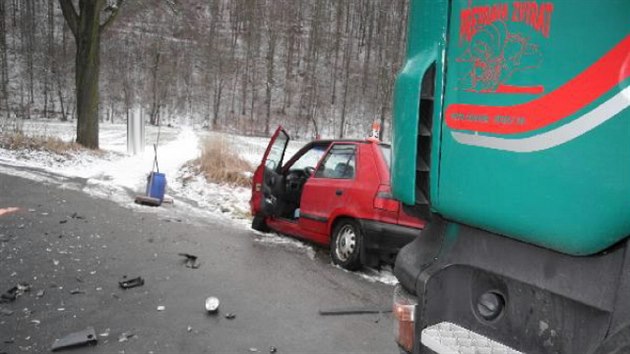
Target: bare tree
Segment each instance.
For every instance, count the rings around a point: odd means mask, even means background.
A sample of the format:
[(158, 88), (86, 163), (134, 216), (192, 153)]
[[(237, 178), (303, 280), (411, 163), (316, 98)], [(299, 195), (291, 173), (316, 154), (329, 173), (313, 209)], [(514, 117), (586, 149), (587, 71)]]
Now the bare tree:
[(6, 0), (0, 0), (0, 91), (1, 92), (7, 119), (9, 118), (10, 111), (9, 102), (9, 94), (8, 87), (9, 83), (8, 60), (7, 31), (6, 10)]
[[(100, 43), (101, 35), (113, 22), (117, 16), (124, 0), (117, 0), (116, 3), (104, 9), (106, 0), (79, 0), (79, 13), (75, 8), (71, 0), (59, 0), (64, 17), (75, 38), (76, 47), (75, 68), (76, 101), (77, 119), (77, 143), (89, 148), (98, 149), (99, 145), (99, 138), (98, 134), (99, 128), (99, 80), (100, 58)], [(108, 12), (105, 22), (101, 23), (101, 12)]]

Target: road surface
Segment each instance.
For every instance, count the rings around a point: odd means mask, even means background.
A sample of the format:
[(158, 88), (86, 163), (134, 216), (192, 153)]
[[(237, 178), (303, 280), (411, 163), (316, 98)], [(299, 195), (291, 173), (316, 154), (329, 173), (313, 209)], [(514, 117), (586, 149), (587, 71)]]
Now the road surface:
[[(396, 353), (397, 349), (393, 341), (391, 313), (344, 316), (319, 316), (318, 311), (329, 307), (366, 306), (385, 308), (391, 306), (392, 286), (371, 282), (332, 266), (324, 250), (318, 251), (314, 258), (298, 248), (259, 242), (255, 232), (212, 220), (201, 220), (178, 213), (176, 204), (171, 212), (148, 212), (140, 208), (125, 208), (105, 200), (92, 198), (82, 193), (11, 176), (0, 174), (0, 208), (17, 207), (21, 210), (0, 216), (0, 294), (22, 282), (32, 286), (14, 301), (0, 304), (0, 353), (49, 352), (54, 340), (92, 326), (98, 335), (98, 345), (68, 351), (82, 353), (268, 353), (273, 346), (280, 353)], [(123, 291), (117, 282), (125, 277), (144, 277), (145, 285)], [(207, 296), (217, 296), (221, 302), (218, 315), (210, 315), (205, 312), (204, 301)], [(201, 266), (197, 269), (185, 268), (180, 252), (196, 254)], [(225, 319), (227, 313), (236, 314), (234, 319)]]

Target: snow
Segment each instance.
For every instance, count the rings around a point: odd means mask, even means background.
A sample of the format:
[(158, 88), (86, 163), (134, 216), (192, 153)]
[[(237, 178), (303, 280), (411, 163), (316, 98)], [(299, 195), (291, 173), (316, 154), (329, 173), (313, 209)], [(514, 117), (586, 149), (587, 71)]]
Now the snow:
[[(233, 146), (238, 147), (239, 155), (253, 166), (258, 166), (269, 141), (267, 137), (249, 137), (217, 132), (197, 131), (188, 126), (177, 128), (147, 126), (145, 152), (135, 155), (126, 154), (126, 126), (122, 124), (101, 124), (99, 139), (102, 151), (97, 153), (88, 151), (70, 152), (65, 156), (43, 151), (14, 151), (0, 148), (0, 172), (68, 189), (81, 191), (93, 197), (111, 200), (127, 208), (133, 208), (139, 211), (160, 213), (167, 217), (186, 218), (190, 217), (211, 218), (217, 221), (252, 231), (254, 242), (277, 247), (284, 247), (304, 254), (311, 259), (315, 258), (316, 252), (313, 246), (295, 239), (271, 233), (261, 233), (250, 229), (249, 201), (251, 189), (207, 182), (203, 177), (193, 172), (185, 163), (200, 156), (200, 141), (206, 138), (221, 137)], [(148, 174), (154, 167), (153, 145), (160, 135), (157, 153), (160, 172), (165, 173), (167, 180), (167, 195), (175, 199), (173, 204), (165, 204), (159, 208), (150, 208), (137, 205), (133, 201), (136, 194), (144, 194)], [(23, 127), (24, 132), (30, 135), (55, 136), (67, 141), (75, 140), (75, 128), (72, 122), (56, 122), (26, 121)], [(367, 269), (355, 274), (370, 281), (393, 285), (397, 282), (390, 270), (378, 271)], [(285, 158), (289, 158), (304, 145), (304, 141), (290, 141)]]

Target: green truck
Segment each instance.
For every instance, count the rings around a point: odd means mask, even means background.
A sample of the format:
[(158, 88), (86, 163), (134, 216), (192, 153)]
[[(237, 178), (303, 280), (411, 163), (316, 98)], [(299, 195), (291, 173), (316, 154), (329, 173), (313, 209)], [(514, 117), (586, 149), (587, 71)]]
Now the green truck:
[(399, 252), (394, 271), (399, 281), (394, 297), (396, 340), (405, 352), (486, 352), (478, 346), (502, 352), (550, 353), (589, 353), (630, 352), (630, 74), (630, 0), (558, 0), (536, 1), (466, 0), (410, 0), (406, 62), (396, 80), (393, 123), (392, 192), (412, 212), (430, 221), (417, 238)]

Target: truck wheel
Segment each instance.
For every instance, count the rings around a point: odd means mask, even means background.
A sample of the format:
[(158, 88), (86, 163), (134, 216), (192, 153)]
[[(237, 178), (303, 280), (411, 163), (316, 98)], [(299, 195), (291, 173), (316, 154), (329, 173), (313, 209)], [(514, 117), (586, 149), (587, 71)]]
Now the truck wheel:
[(252, 223), (251, 228), (258, 231), (263, 232), (269, 232), (269, 228), (267, 224), (266, 225), (265, 217), (261, 215), (255, 215), (252, 221)]
[(363, 236), (359, 225), (356, 221), (348, 219), (343, 219), (335, 225), (331, 241), (331, 257), (334, 263), (348, 270), (356, 270), (361, 267), (360, 256), (360, 251), (362, 246)]

